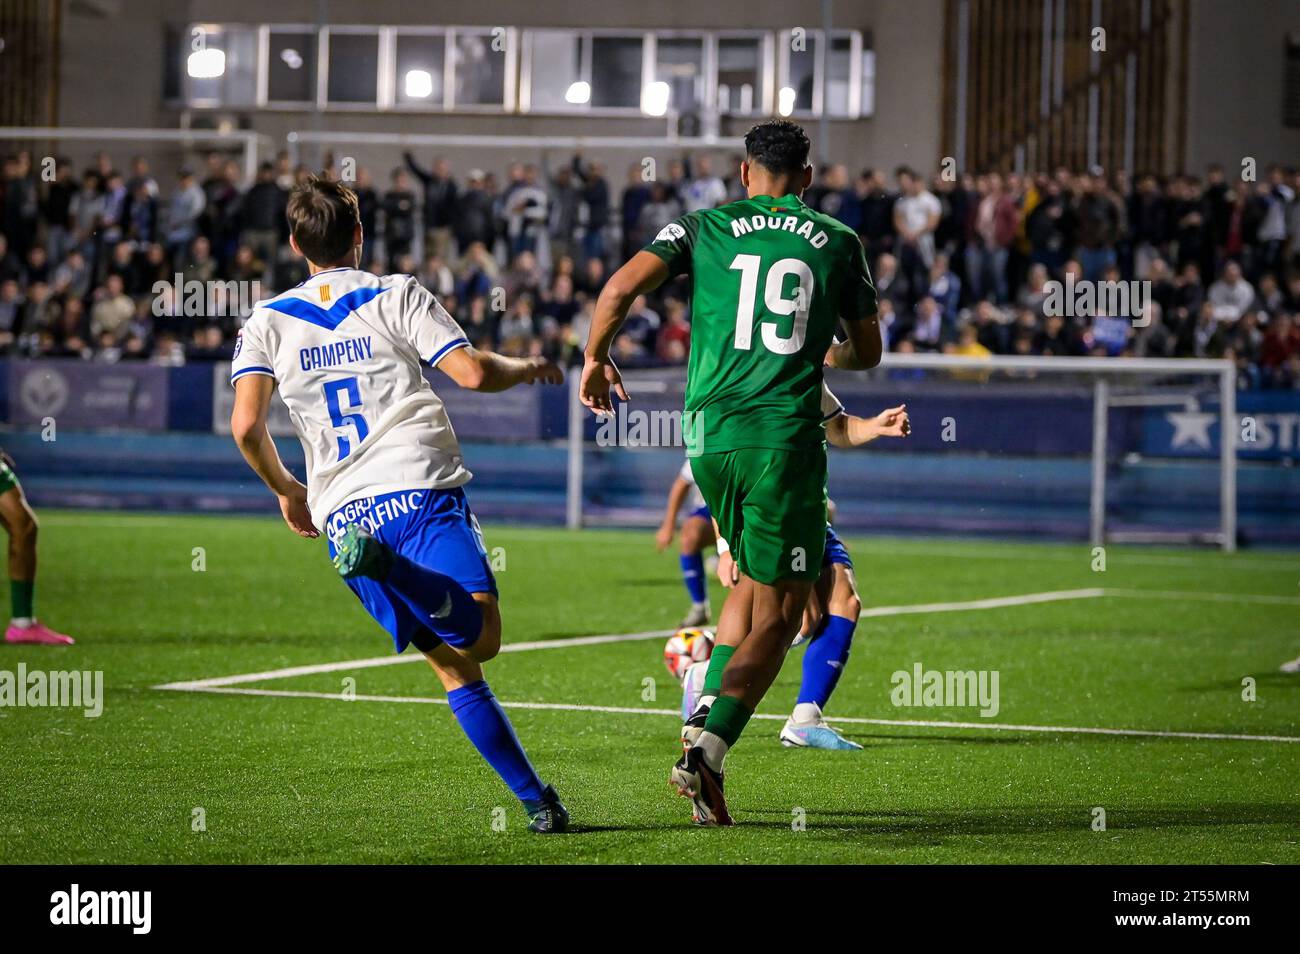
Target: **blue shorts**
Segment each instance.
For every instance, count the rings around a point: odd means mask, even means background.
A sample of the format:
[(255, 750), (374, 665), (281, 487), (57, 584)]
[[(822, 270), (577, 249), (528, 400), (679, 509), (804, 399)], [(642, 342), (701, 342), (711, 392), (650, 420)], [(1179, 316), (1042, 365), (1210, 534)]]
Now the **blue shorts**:
[(828, 524), (826, 530), (826, 540), (822, 564), (823, 567), (828, 567), (834, 564), (841, 564), (852, 570), (853, 564), (846, 547), (831, 526)]
[(688, 515), (688, 518), (700, 518), (712, 524), (711, 513), (707, 505), (702, 505), (692, 510)]
[[(450, 577), (471, 593), (498, 593), (480, 530), (462, 488), (445, 489), (414, 489), (354, 500), (331, 513), (325, 524), (331, 559), (336, 553), (335, 543), (349, 523), (359, 523), (404, 558)], [(345, 581), (375, 620), (389, 632), (399, 653), (412, 643), (421, 651), (431, 650), (442, 640), (382, 581), (359, 577)]]

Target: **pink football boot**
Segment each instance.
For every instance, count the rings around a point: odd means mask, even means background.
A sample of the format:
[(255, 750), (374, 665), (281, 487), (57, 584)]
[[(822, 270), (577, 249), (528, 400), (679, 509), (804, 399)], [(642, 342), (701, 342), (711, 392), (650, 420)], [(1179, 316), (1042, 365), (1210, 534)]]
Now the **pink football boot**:
[(37, 620), (25, 628), (10, 623), (5, 633), (5, 642), (13, 644), (71, 645), (75, 643), (74, 639), (66, 635), (56, 632)]

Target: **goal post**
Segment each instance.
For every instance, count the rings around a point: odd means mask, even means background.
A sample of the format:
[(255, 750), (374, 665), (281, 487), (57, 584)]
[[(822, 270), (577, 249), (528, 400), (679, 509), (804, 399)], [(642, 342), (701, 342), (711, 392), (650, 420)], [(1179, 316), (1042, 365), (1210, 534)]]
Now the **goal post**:
[[(893, 404), (908, 403), (915, 431), (907, 441), (883, 440), (864, 451), (833, 452), (830, 495), (849, 504), (862, 528), (937, 533), (981, 532), (1086, 539), (1097, 546), (1109, 543), (1203, 544), (1234, 551), (1237, 541), (1237, 451), (1236, 372), (1231, 360), (1000, 356), (977, 358), (951, 355), (890, 353), (870, 372), (831, 372), (828, 382), (851, 413), (867, 416)], [(576, 381), (571, 382), (567, 465), (567, 524), (572, 528), (588, 525), (651, 525), (658, 521), (669, 485), (685, 454), (682, 446), (667, 446), (652, 420), (647, 433), (657, 438), (636, 444), (637, 427), (607, 428), (611, 439), (597, 440), (591, 414), (579, 404)], [(681, 413), (685, 387), (684, 368), (625, 371), (632, 402), (616, 408), (619, 415)]]

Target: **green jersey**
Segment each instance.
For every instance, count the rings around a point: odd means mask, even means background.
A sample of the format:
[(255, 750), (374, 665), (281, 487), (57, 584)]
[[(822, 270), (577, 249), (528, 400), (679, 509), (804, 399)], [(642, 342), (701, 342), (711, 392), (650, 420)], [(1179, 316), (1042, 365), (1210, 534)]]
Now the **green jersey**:
[(692, 326), (683, 430), (688, 456), (758, 447), (776, 449), (809, 447), (825, 440), (821, 399), (824, 359), (840, 320), (855, 321), (875, 315), (876, 299), (862, 244), (855, 232), (833, 218), (814, 211), (793, 194), (777, 198), (758, 196), (713, 209), (690, 212), (663, 228), (646, 250), (663, 259), (672, 275), (692, 275)]

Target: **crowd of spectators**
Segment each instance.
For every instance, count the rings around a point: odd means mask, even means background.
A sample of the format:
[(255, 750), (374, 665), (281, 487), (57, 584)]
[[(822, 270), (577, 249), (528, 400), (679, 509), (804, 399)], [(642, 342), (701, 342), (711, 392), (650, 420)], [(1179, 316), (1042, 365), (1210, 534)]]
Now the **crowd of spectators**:
[[(970, 354), (1233, 357), (1243, 387), (1300, 388), (1300, 177), (1294, 169), (1270, 168), (1248, 182), (1212, 166), (1203, 177), (1069, 171), (1025, 176), (995, 172), (926, 178), (907, 168), (852, 173), (842, 164), (821, 167), (804, 201), (859, 232), (879, 292), (881, 324), (890, 350)], [(68, 160), (54, 159), (50, 177), (24, 152), (5, 157), (0, 182), (0, 353), (173, 363), (228, 357), (240, 323), (254, 302), (306, 279), (305, 265), (288, 247), (284, 211), (290, 189), (310, 173), (281, 154), (245, 183), (239, 162), (215, 152), (162, 185), (142, 157), (121, 168), (102, 152), (79, 174)], [(642, 161), (630, 167), (620, 192), (601, 163), (579, 156), (555, 169), (513, 161), (502, 175), (474, 168), (458, 174), (444, 158), (427, 164), (408, 153), (381, 185), (367, 168), (339, 168), (327, 157), (328, 174), (343, 177), (358, 193), (364, 234), (362, 268), (415, 274), (462, 324), (473, 343), (511, 354), (540, 354), (572, 362), (585, 342), (594, 301), (608, 273), (683, 213), (743, 198), (737, 157), (717, 171), (709, 154), (671, 161), (649, 182)], [(681, 364), (690, 352), (690, 289), (680, 280), (637, 300), (614, 349), (627, 366)], [(1049, 282), (1149, 282), (1150, 297), (1141, 314), (1060, 314)]]

